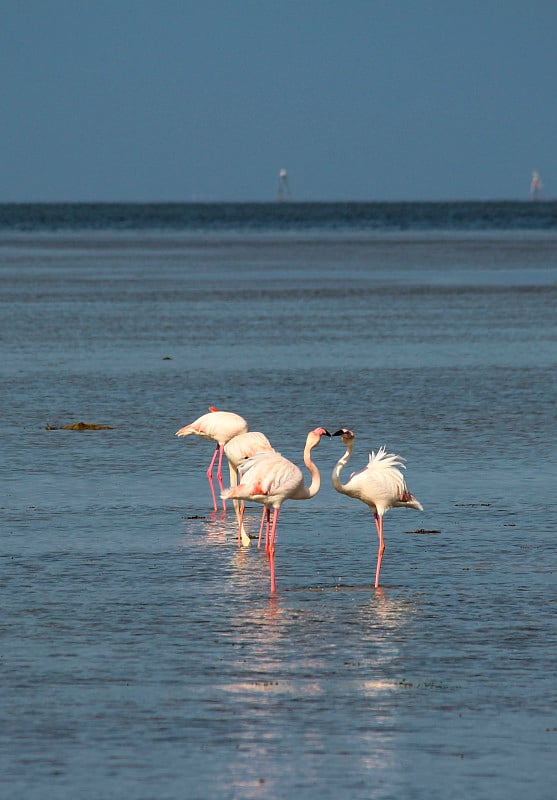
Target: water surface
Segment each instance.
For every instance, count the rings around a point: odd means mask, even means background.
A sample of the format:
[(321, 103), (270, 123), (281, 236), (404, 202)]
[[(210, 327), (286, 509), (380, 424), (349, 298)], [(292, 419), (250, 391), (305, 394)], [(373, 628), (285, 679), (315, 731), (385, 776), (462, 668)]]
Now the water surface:
[[(108, 222), (98, 209), (64, 207), (63, 219), (48, 217), (56, 209), (4, 208), (0, 247), (1, 357), (3, 406), (0, 667), (3, 688), (0, 712), (1, 789), (10, 798), (337, 798), (553, 798), (557, 725), (555, 678), (557, 655), (555, 556), (557, 240), (552, 204), (472, 208), (385, 207), (377, 219), (362, 207), (315, 208), (266, 206), (249, 224), (249, 208), (193, 208), (152, 211), (141, 207)], [(407, 459), (407, 482), (425, 512), (393, 510), (385, 518), (386, 549), (380, 591), (373, 590), (377, 535), (367, 507), (333, 492), (329, 475), (343, 448), (339, 439), (323, 441), (313, 455), (324, 476), (321, 492), (311, 501), (286, 504), (281, 515), (276, 556), (278, 595), (270, 597), (266, 556), (255, 547), (238, 551), (233, 516), (213, 513), (204, 472), (212, 453), (211, 443), (173, 437), (176, 430), (213, 406), (240, 413), (285, 455), (300, 464), (306, 432), (317, 425), (355, 430), (354, 469), (382, 444)], [(111, 430), (80, 432), (49, 429), (81, 420), (109, 425)], [(258, 532), (259, 508), (250, 507), (246, 516), (251, 534)]]

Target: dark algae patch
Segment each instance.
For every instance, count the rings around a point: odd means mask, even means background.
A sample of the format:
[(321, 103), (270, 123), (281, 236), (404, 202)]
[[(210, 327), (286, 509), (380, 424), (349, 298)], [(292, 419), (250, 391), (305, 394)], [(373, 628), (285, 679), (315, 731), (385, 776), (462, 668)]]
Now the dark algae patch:
[(54, 426), (47, 424), (45, 430), (68, 430), (77, 431), (100, 430), (112, 430), (113, 426), (92, 423), (76, 422), (76, 423), (60, 426)]

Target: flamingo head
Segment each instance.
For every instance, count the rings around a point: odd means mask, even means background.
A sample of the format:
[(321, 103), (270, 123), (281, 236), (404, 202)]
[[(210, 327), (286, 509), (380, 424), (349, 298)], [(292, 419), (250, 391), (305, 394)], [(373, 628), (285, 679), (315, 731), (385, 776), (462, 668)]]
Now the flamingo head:
[(341, 428), (334, 433), (333, 436), (341, 436), (342, 440), (345, 445), (353, 444), (355, 437), (354, 433), (350, 430), (346, 428)]
[(325, 427), (319, 427), (309, 432), (307, 439), (307, 443), (310, 447), (314, 447), (318, 445), (321, 440), (321, 437), (324, 436), (331, 437), (331, 435)]

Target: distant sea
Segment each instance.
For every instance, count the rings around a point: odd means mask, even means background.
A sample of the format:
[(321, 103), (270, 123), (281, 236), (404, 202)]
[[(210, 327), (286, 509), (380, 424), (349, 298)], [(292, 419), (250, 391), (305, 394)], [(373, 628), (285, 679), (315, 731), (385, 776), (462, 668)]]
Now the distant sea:
[(324, 232), (344, 229), (353, 231), (456, 230), (553, 230), (557, 225), (557, 201), (479, 201), (471, 202), (324, 202), (220, 203), (46, 203), (0, 204), (0, 230), (21, 231), (67, 231), (112, 229), (126, 231), (156, 230), (217, 232), (226, 230), (259, 232), (316, 230)]

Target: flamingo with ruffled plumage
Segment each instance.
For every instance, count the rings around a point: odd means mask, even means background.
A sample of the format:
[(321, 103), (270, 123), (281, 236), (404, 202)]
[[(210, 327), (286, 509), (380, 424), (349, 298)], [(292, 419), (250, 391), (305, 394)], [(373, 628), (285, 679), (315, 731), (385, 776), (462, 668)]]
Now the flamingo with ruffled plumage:
[(399, 467), (405, 468), (403, 460), (397, 455), (387, 453), (383, 447), (370, 454), (369, 461), (365, 468), (352, 474), (346, 484), (341, 484), (340, 473), (351, 457), (355, 436), (347, 427), (334, 432), (333, 436), (340, 436), (347, 449), (336, 465), (332, 474), (333, 487), (340, 493), (360, 500), (368, 506), (373, 513), (379, 541), (374, 588), (378, 588), (383, 555), (385, 548), (383, 532), (383, 515), (391, 508), (402, 507), (423, 510), (421, 503), (409, 491)]

